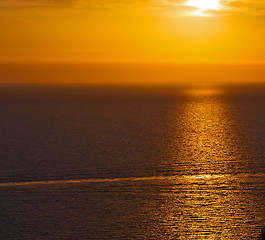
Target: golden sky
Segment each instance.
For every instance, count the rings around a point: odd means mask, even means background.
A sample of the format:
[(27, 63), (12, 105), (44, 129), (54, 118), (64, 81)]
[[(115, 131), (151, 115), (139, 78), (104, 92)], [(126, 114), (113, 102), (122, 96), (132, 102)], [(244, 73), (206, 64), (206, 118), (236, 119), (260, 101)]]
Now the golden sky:
[(265, 62), (265, 46), (264, 42), (265, 34), (265, 0), (260, 0), (0, 0), (0, 61), (77, 61), (100, 62), (210, 62), (238, 63), (247, 62)]

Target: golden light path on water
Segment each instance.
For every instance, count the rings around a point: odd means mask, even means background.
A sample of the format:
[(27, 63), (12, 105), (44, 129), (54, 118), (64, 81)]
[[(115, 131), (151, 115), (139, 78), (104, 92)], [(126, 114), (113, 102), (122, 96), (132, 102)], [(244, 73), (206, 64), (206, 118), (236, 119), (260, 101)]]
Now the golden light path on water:
[(195, 89), (187, 92), (185, 99), (182, 105), (181, 113), (176, 117), (176, 126), (177, 130), (171, 148), (171, 157), (175, 163), (175, 168), (176, 172), (184, 172), (191, 176), (172, 186), (169, 194), (172, 198), (168, 204), (168, 220), (175, 222), (175, 227), (171, 227), (177, 239), (241, 239), (250, 235), (252, 228), (245, 229), (245, 222), (251, 222), (251, 216), (248, 214), (253, 205), (252, 199), (246, 199), (245, 189), (241, 188), (248, 179), (247, 174), (240, 178), (236, 176), (241, 172), (241, 168), (244, 161), (244, 150), (240, 144), (240, 138), (234, 127), (235, 123), (229, 110), (229, 106), (226, 101), (218, 97), (223, 93), (219, 90), (215, 89)]
[(178, 147), (177, 155), (180, 155), (182, 159), (190, 159), (189, 164), (185, 163), (183, 165), (188, 172), (191, 169), (199, 174), (216, 174), (216, 170), (220, 173), (228, 172), (230, 173), (232, 165), (236, 159), (242, 158), (242, 148), (238, 149), (239, 139), (233, 128), (234, 122), (225, 101), (219, 99), (219, 95), (222, 93), (217, 89), (195, 89), (187, 91), (187, 100), (183, 105), (180, 116), (178, 120), (181, 127), (177, 134), (181, 131), (181, 136), (176, 136), (176, 143)]

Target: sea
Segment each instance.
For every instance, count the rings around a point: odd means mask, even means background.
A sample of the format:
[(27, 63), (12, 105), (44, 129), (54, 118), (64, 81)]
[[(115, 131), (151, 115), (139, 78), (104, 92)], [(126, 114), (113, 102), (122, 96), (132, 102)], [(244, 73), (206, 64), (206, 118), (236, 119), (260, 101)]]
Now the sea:
[(261, 230), (265, 223), (265, 86), (215, 86), (135, 87), (115, 87), (60, 84), (56, 85), (4, 84), (0, 86), (0, 239), (11, 240), (48, 240), (59, 239), (71, 240), (160, 239), (226, 239), (233, 240), (262, 239)]

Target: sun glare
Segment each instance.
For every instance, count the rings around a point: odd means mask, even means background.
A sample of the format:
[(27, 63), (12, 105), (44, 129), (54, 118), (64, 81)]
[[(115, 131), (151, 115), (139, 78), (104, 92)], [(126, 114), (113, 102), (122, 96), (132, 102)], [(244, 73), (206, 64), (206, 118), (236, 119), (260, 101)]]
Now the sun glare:
[(207, 15), (203, 13), (203, 12), (207, 10), (217, 10), (219, 7), (219, 1), (221, 0), (189, 0), (185, 3), (189, 6), (195, 7), (199, 9), (197, 11), (192, 14), (194, 15)]

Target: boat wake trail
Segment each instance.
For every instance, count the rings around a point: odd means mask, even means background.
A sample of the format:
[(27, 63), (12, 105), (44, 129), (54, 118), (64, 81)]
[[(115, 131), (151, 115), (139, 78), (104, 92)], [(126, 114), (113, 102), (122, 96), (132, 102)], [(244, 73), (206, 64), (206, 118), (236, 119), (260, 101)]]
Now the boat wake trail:
[(58, 185), (71, 184), (94, 183), (105, 183), (112, 182), (135, 181), (151, 181), (158, 180), (162, 181), (171, 180), (177, 181), (178, 180), (182, 180), (186, 179), (191, 181), (212, 179), (223, 178), (227, 178), (232, 180), (234, 177), (235, 179), (242, 178), (265, 178), (265, 174), (263, 173), (240, 173), (235, 175), (229, 174), (224, 174), (202, 175), (182, 175), (162, 176), (140, 177), (117, 178), (106, 178), (84, 179), (76, 179), (54, 180), (33, 181), (17, 182), (4, 182), (0, 183), (0, 187), (17, 186), (21, 186), (44, 185)]

